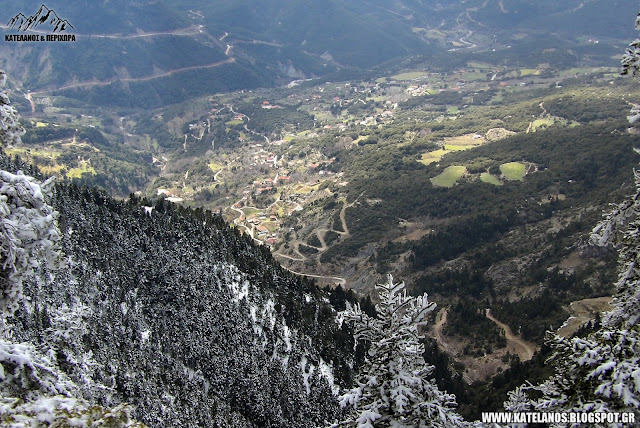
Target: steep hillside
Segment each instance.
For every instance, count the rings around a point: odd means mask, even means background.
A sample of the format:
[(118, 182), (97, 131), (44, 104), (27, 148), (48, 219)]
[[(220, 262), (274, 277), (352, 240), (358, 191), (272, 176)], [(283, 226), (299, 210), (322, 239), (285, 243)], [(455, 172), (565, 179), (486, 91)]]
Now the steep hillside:
[(637, 11), (638, 3), (632, 0), (618, 0), (613, 2), (601, 0), (582, 1), (576, 0), (557, 2), (550, 0), (541, 1), (501, 0), (482, 1), (474, 8), (470, 8), (467, 16), (479, 27), (485, 26), (494, 29), (508, 32), (519, 31), (550, 32), (573, 39), (581, 37), (598, 37), (629, 38), (633, 36), (632, 27), (623, 21), (623, 17), (633, 17)]
[[(489, 49), (507, 49), (532, 37), (553, 35), (570, 42), (599, 38), (628, 39), (632, 35), (624, 17), (634, 15), (636, 4), (631, 0), (619, 0), (613, 5), (602, 1), (540, 2), (482, 1), (441, 3), (428, 0), (395, 1), (391, 2), (334, 0), (298, 2), (244, 0), (240, 2), (211, 2), (199, 0), (182, 0), (170, 3), (154, 0), (131, 3), (118, 0), (107, 2), (58, 3), (49, 5), (71, 24), (63, 33), (76, 35), (76, 41), (35, 43), (5, 42), (0, 44), (0, 63), (23, 94), (31, 92), (33, 97), (60, 95), (92, 105), (145, 108), (171, 104), (205, 94), (280, 85), (294, 80), (325, 76), (330, 79), (345, 79), (344, 75), (333, 73), (393, 66), (400, 59), (417, 55), (427, 59), (447, 50), (485, 51)], [(30, 1), (19, 6), (0, 1), (6, 22), (17, 14), (35, 13), (41, 3)], [(48, 28), (41, 26), (23, 34), (46, 34)], [(16, 28), (2, 27), (2, 34), (21, 34)], [(582, 22), (593, 22), (587, 28)]]
[[(84, 399), (110, 407), (125, 402), (134, 405), (133, 417), (152, 426), (319, 426), (339, 415), (334, 395), (350, 376), (348, 367), (353, 365), (351, 336), (333, 322), (334, 312), (323, 292), (275, 264), (267, 251), (250, 243), (214, 214), (184, 210), (163, 201), (150, 208), (136, 200), (118, 202), (101, 193), (71, 186), (58, 186), (54, 206), (58, 211), (64, 257), (63, 268), (24, 285), (25, 304), (11, 317), (5, 320), (15, 342), (28, 342), (55, 355), (58, 367), (77, 385)], [(16, 169), (3, 155), (1, 169)]]
[(207, 26), (223, 28), (230, 33), (230, 39), (238, 38), (238, 43), (252, 43), (252, 38), (290, 46), (301, 52), (330, 59), (341, 65), (368, 68), (391, 59), (412, 54), (429, 52), (432, 48), (411, 30), (411, 10), (401, 10), (397, 12), (386, 7), (367, 2), (347, 2), (339, 0), (313, 1), (304, 1), (283, 4), (280, 0), (257, 1), (251, 0), (229, 3), (214, 3), (197, 0), (184, 0), (176, 3), (183, 7), (202, 11)]
[[(91, 104), (142, 107), (164, 105), (201, 94), (205, 91), (224, 91), (273, 85), (279, 75), (277, 71), (258, 70), (245, 59), (228, 54), (226, 45), (218, 39), (223, 33), (214, 28), (206, 29), (189, 19), (184, 12), (174, 10), (160, 1), (130, 2), (115, 1), (102, 3), (90, 2), (84, 5), (55, 5), (58, 14), (66, 18), (72, 25), (62, 34), (73, 34), (76, 41), (35, 43), (5, 42), (0, 45), (3, 59), (1, 64), (24, 93), (31, 92), (35, 95), (62, 94)], [(16, 13), (30, 14), (35, 12), (39, 5), (29, 4), (18, 7), (14, 4), (1, 8), (7, 16), (6, 21)], [(43, 34), (52, 32), (46, 25), (22, 34)], [(2, 27), (2, 34), (21, 34), (16, 28)]]

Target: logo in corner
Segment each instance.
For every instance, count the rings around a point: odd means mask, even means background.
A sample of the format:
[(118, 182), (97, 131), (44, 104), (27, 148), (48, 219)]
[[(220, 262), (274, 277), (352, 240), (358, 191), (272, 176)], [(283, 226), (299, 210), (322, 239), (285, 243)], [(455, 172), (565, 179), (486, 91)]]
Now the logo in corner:
[[(15, 29), (19, 32), (29, 32), (32, 34), (5, 34), (4, 38), (6, 42), (45, 42), (68, 41), (75, 42), (76, 38), (74, 34), (61, 34), (66, 30), (74, 27), (65, 19), (60, 18), (54, 10), (49, 8), (43, 3), (36, 13), (30, 16), (26, 16), (22, 13), (19, 13), (8, 21), (7, 27), (11, 29)], [(44, 34), (35, 27), (45, 24), (50, 26), (50, 34)]]
[(61, 32), (65, 30), (69, 27), (74, 28), (66, 19), (61, 19), (53, 9), (49, 9), (46, 5), (42, 4), (36, 13), (28, 17), (21, 13), (19, 13), (10, 20), (7, 25), (11, 28), (17, 27), (18, 31), (27, 31), (41, 24), (47, 23), (53, 27), (52, 32)]

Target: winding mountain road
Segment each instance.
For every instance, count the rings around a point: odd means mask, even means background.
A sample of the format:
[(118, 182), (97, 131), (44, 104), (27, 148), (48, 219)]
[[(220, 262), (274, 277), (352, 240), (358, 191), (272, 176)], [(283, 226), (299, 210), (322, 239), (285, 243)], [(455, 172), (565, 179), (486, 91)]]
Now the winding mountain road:
[(235, 58), (227, 58), (227, 59), (208, 64), (184, 67), (180, 68), (172, 69), (166, 72), (138, 78), (113, 78), (108, 80), (98, 81), (97, 80), (82, 82), (51, 89), (47, 89), (29, 92), (29, 96), (36, 94), (45, 94), (53, 92), (83, 87), (104, 86), (118, 82), (141, 82), (166, 77), (178, 73), (191, 70), (209, 68), (222, 66), (222, 65), (235, 62)]
[(32, 94), (33, 93), (29, 92), (25, 94), (25, 98), (29, 101), (31, 108), (31, 112), (34, 113), (35, 111), (35, 104), (32, 98)]
[(203, 25), (193, 25), (188, 27), (173, 30), (164, 32), (145, 32), (141, 31), (134, 34), (77, 34), (78, 37), (96, 38), (115, 39), (129, 39), (153, 37), (169, 35), (178, 36), (192, 36), (203, 33)]
[(493, 322), (504, 331), (507, 342), (507, 347), (519, 356), (522, 361), (532, 360), (535, 350), (534, 346), (524, 341), (518, 336), (514, 335), (509, 326), (501, 322), (491, 315), (490, 310), (486, 308), (486, 317)]
[[(295, 257), (283, 254), (279, 252), (273, 252), (273, 256), (281, 257), (281, 258), (296, 262), (306, 261), (308, 258), (298, 250), (300, 244), (316, 249), (320, 252), (326, 251), (328, 247), (324, 238), (327, 232), (332, 231), (343, 236), (348, 236), (349, 232), (346, 221), (345, 214), (346, 208), (354, 205), (357, 200), (348, 205), (344, 199), (342, 208), (340, 212), (340, 218), (343, 231), (339, 231), (322, 227), (313, 230), (320, 242), (321, 246), (319, 247), (309, 245), (308, 243), (297, 239), (290, 241), (290, 245), (293, 246), (293, 252), (301, 257)], [(293, 273), (314, 278), (325, 279), (331, 280), (342, 286), (346, 284), (346, 278), (337, 276), (302, 273), (284, 267)], [(317, 264), (321, 264), (319, 260)]]
[[(116, 77), (106, 80), (95, 80), (75, 83), (56, 88), (46, 89), (28, 92), (25, 96), (31, 105), (32, 111), (35, 111), (35, 104), (31, 97), (32, 95), (47, 94), (58, 91), (77, 88), (88, 88), (98, 86), (106, 86), (118, 82), (143, 82), (170, 76), (179, 73), (192, 70), (202, 69), (216, 67), (235, 62), (235, 58), (231, 57), (230, 53), (232, 46), (227, 43), (225, 54), (229, 58), (211, 63), (170, 69), (165, 72), (142, 77), (130, 78), (122, 78)], [(205, 32), (203, 25), (194, 25), (169, 31), (157, 32), (140, 32), (133, 34), (77, 34), (78, 37), (89, 38), (122, 40), (126, 39), (147, 38), (170, 35), (175, 36), (192, 37), (201, 34)], [(0, 28), (8, 28), (5, 26), (0, 24)], [(223, 39), (229, 34), (227, 33), (219, 40)]]
[(295, 274), (308, 277), (323, 279), (329, 279), (334, 281), (343, 287), (346, 283), (346, 279), (341, 277), (312, 274), (304, 273), (297, 272), (288, 268), (284, 268)]

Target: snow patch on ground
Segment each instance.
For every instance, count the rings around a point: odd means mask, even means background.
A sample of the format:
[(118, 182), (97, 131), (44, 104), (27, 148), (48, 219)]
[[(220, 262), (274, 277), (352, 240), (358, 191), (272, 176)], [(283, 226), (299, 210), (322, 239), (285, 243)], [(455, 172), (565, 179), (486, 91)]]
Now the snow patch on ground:
[(334, 396), (338, 396), (340, 391), (339, 386), (335, 383), (335, 379), (331, 368), (321, 357), (320, 359), (319, 368), (321, 377), (325, 379), (329, 385)]
[(252, 321), (253, 331), (255, 335), (254, 339), (254, 343), (257, 344), (259, 338), (263, 339), (263, 348), (266, 343), (264, 331), (262, 323), (262, 320), (258, 318), (258, 307), (252, 303), (249, 308), (250, 316)]
[(572, 320), (576, 319), (576, 317), (572, 316), (570, 316), (561, 326), (558, 330), (559, 330), (563, 328), (568, 326)]
[(344, 311), (340, 311), (338, 312), (337, 312), (335, 317), (334, 320), (338, 327), (338, 329), (341, 329), (344, 322), (344, 316), (345, 312)]
[(283, 337), (285, 344), (286, 348), (286, 352), (290, 352), (292, 350), (292, 346), (290, 338), (291, 338), (291, 332), (288, 326), (283, 322)]
[(232, 292), (234, 301), (238, 302), (243, 299), (248, 297), (249, 293), (249, 283), (243, 276), (237, 267), (226, 263), (220, 263), (213, 266), (213, 269), (215, 273), (220, 275), (222, 281), (219, 282), (219, 286), (222, 286), (221, 282)]
[[(249, 307), (250, 316), (252, 321), (254, 334), (255, 334), (254, 343), (261, 345), (264, 350), (267, 347), (269, 340), (266, 333), (267, 330), (273, 333), (276, 323), (275, 303), (270, 297), (261, 308), (258, 305), (251, 303)], [(262, 339), (259, 343), (258, 339)]]
[(270, 330), (273, 331), (276, 322), (275, 305), (274, 301), (270, 297), (265, 304), (262, 314), (263, 318), (263, 324), (268, 324)]
[(229, 288), (232, 292), (234, 296), (234, 301), (237, 302), (247, 297), (249, 293), (249, 284), (247, 280), (242, 281), (239, 275), (235, 277), (234, 276), (234, 280), (228, 282), (227, 284)]
[(306, 355), (301, 358), (300, 364), (303, 377), (303, 383), (306, 389), (307, 394), (310, 394), (311, 388), (311, 384), (310, 380), (315, 370), (315, 366), (307, 361)]
[(288, 367), (289, 355), (293, 348), (291, 340), (292, 338), (292, 333), (290, 329), (283, 320), (277, 326), (274, 332), (276, 335), (276, 342), (271, 356), (272, 360), (278, 359), (282, 364), (285, 369)]

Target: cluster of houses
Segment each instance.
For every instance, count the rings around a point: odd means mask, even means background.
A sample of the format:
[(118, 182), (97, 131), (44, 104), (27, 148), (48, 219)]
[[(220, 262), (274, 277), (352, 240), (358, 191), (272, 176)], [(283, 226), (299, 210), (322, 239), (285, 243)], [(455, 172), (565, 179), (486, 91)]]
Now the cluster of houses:
[(278, 105), (273, 105), (268, 101), (263, 101), (262, 106), (260, 106), (264, 109), (281, 109), (282, 107)]
[[(277, 232), (271, 232), (269, 227), (264, 224), (268, 222), (275, 223), (277, 220), (277, 216), (272, 214), (268, 217), (264, 212), (260, 212), (247, 217), (241, 217), (233, 221), (235, 224), (244, 226), (248, 230), (253, 232), (252, 235), (254, 238), (264, 242), (272, 247), (276, 243), (279, 237)], [(234, 207), (238, 208), (243, 205), (240, 203), (235, 203)], [(274, 229), (272, 225), (271, 229)]]
[[(434, 89), (431, 84), (424, 84), (420, 85), (412, 85), (407, 87), (406, 91), (412, 96), (417, 96), (426, 95), (432, 93)], [(440, 92), (444, 92), (446, 90), (443, 88), (436, 89)]]

